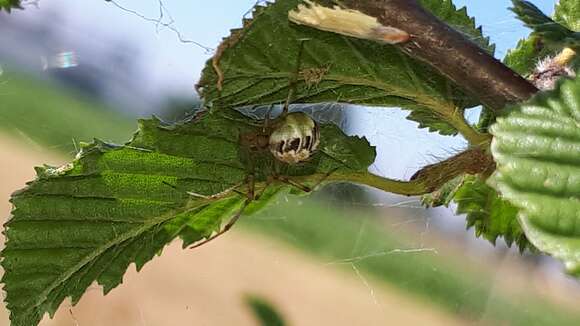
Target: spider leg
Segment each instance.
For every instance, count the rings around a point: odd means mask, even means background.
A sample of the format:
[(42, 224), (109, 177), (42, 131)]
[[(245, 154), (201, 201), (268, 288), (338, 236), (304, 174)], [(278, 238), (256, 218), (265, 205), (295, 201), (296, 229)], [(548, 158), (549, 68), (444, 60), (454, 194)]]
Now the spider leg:
[(292, 186), (304, 192), (308, 193), (312, 191), (313, 191), (313, 189), (307, 186), (291, 180), (291, 179), (288, 178), (283, 176), (276, 176), (275, 179), (282, 182)]
[(231, 229), (235, 223), (239, 220), (244, 211), (248, 206), (255, 198), (255, 180), (253, 174), (249, 174), (247, 177), (248, 190), (247, 197), (242, 206), (238, 211), (219, 232), (204, 240), (188, 248), (193, 249), (205, 244), (209, 242), (222, 235)]
[(275, 179), (288, 184), (297, 188), (307, 193), (311, 192), (314, 190), (332, 174), (339, 168), (335, 168), (335, 169), (329, 171), (320, 179), (312, 186), (310, 187), (299, 183), (292, 180), (287, 177), (283, 176), (276, 176), (274, 177)]
[(243, 205), (240, 209), (228, 222), (224, 227), (224, 228), (217, 233), (206, 239), (189, 247), (189, 249), (193, 249), (203, 245), (211, 241), (224, 234), (232, 228), (234, 224), (238, 221), (246, 207), (251, 203), (251, 200), (247, 199), (246, 199)]
[(249, 201), (253, 201), (255, 198), (255, 181), (254, 174), (252, 173), (247, 176), (248, 191), (247, 196), (247, 200)]
[(269, 127), (271, 112), (273, 110), (274, 106), (274, 104), (271, 104), (266, 112), (266, 113), (264, 121), (263, 131), (267, 131), (265, 130)]
[(240, 187), (243, 183), (244, 182), (240, 182), (218, 193), (211, 195), (205, 195), (193, 192), (188, 191), (187, 194), (191, 196), (209, 200), (219, 199), (228, 194), (231, 192), (235, 192), (236, 193), (241, 194), (236, 188)]
[(321, 184), (332, 174), (339, 169), (338, 167), (329, 171), (322, 176), (322, 178), (317, 181), (315, 185), (312, 186), (313, 189), (315, 189)]
[[(189, 191), (185, 191), (186, 194), (195, 197), (208, 200), (213, 200), (222, 198), (232, 192), (242, 195), (246, 195), (235, 188), (237, 188), (244, 184), (244, 182), (240, 182), (236, 184), (218, 193), (217, 193), (210, 195), (205, 195)], [(184, 191), (173, 185), (168, 182), (162, 180), (162, 184), (163, 184), (174, 189), (180, 191)]]
[(288, 114), (289, 106), (294, 97), (296, 90), (297, 81), (300, 74), (300, 68), (302, 60), (302, 55), (304, 47), (305, 39), (300, 40), (299, 49), (297, 57), (295, 72), (293, 74), (290, 78), (289, 83), (289, 90), (287, 98), (283, 108), (282, 117)]
[(257, 200), (261, 198), (261, 196), (262, 196), (273, 181), (273, 179), (272, 177), (268, 177), (265, 183), (265, 184), (264, 188), (261, 189), (259, 193), (254, 196), (254, 200)]

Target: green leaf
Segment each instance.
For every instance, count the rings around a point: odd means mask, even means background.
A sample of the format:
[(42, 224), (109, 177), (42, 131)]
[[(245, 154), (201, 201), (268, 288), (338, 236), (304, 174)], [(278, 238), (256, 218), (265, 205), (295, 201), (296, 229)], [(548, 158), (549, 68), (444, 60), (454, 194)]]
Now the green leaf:
[[(420, 127), (446, 135), (457, 134), (456, 124), (464, 124), (463, 109), (479, 103), (467, 96), (443, 76), (425, 64), (411, 58), (393, 46), (343, 36), (293, 24), (288, 19), (288, 12), (296, 8), (301, 0), (279, 0), (274, 3), (256, 9), (251, 20), (245, 20), (243, 29), (233, 30), (230, 36), (224, 40), (213, 60), (208, 61), (198, 85), (206, 102), (221, 109), (251, 105), (284, 103), (288, 96), (291, 83), (296, 87), (291, 100), (298, 103), (337, 102), (377, 106), (400, 107), (414, 111), (409, 118), (420, 123)], [(492, 53), (494, 49), (466, 13), (465, 8), (458, 10), (449, 0), (422, 0), (423, 6)], [(219, 78), (214, 66), (223, 74), (223, 81)]]
[[(548, 56), (556, 54), (563, 47), (546, 47), (543, 43), (541, 37), (532, 35), (526, 39), (519, 41), (515, 49), (509, 51), (504, 60), (505, 64), (515, 71), (524, 76), (531, 73), (538, 61)], [(580, 6), (577, 0), (561, 0), (555, 8), (554, 18), (555, 22), (566, 28), (576, 32), (580, 31)]]
[(466, 214), (467, 228), (475, 227), (475, 236), (484, 238), (495, 245), (498, 237), (503, 238), (506, 244), (510, 246), (515, 242), (521, 252), (531, 247), (524, 234), (516, 218), (517, 209), (508, 202), (500, 198), (494, 189), (489, 186), (478, 176), (465, 174), (455, 178), (445, 184), (438, 190), (426, 195), (422, 196), (421, 203), (427, 207), (449, 206), (454, 201), (457, 205), (456, 214)]
[[(261, 131), (262, 123), (231, 110), (226, 114), (199, 113), (195, 118), (175, 124), (167, 124), (155, 118), (141, 121), (133, 140), (122, 147), (97, 141), (83, 147), (81, 152), (73, 162), (58, 168), (45, 167), (37, 169), (37, 178), (12, 196), (13, 209), (12, 216), (5, 226), (7, 242), (2, 254), (3, 280), (6, 299), (13, 326), (35, 326), (46, 312), (52, 315), (67, 296), (76, 304), (88, 286), (96, 281), (106, 293), (121, 283), (123, 275), (132, 262), (138, 271), (168, 243), (180, 236), (184, 247), (208, 237), (220, 227), (222, 220), (236, 214), (246, 199), (246, 178), (251, 171), (248, 165), (247, 149), (239, 144), (240, 133)], [(321, 174), (336, 170), (346, 173), (367, 169), (374, 159), (375, 150), (362, 138), (345, 136), (335, 125), (322, 125), (320, 150), (307, 163), (297, 166), (281, 166), (278, 173), (288, 177), (299, 176), (307, 183), (315, 183)], [(266, 187), (266, 178), (274, 173), (272, 156), (250, 157), (255, 167), (256, 190), (260, 191)], [(249, 205), (247, 212), (253, 213), (261, 208), (277, 194), (289, 190), (286, 184), (274, 182), (259, 199)], [(236, 191), (223, 192), (235, 185), (240, 185)], [(219, 194), (211, 199), (201, 197)]]
[(555, 91), (541, 93), (528, 102), (512, 108), (507, 116), (498, 119), (497, 123), (490, 128), (494, 136), (492, 147), (493, 156), (497, 163), (497, 170), (493, 176), (491, 182), (498, 192), (513, 205), (519, 209), (518, 217), (529, 240), (539, 249), (564, 261), (570, 273), (580, 275), (580, 216), (580, 79), (564, 80)]
[(561, 46), (576, 47), (580, 46), (580, 33), (575, 33), (563, 25), (556, 22), (545, 14), (538, 8), (529, 1), (521, 0), (512, 0), (513, 6), (515, 7), (510, 8), (517, 16), (520, 20), (524, 22), (526, 26), (533, 30), (533, 34), (538, 36), (544, 41), (554, 43)]
[(0, 11), (3, 9), (7, 11), (7, 12), (11, 12), (11, 9), (22, 9), (21, 4), (21, 0), (0, 0)]
[(554, 51), (543, 46), (539, 38), (532, 36), (528, 37), (530, 38), (519, 40), (516, 48), (509, 50), (504, 60), (505, 64), (520, 75), (525, 76), (529, 75), (533, 70), (535, 66), (540, 59), (556, 53)]
[(555, 21), (560, 23), (574, 31), (580, 31), (580, 2), (576, 0), (559, 0), (556, 6), (554, 17)]
[(468, 229), (474, 226), (476, 236), (485, 238), (495, 245), (498, 237), (502, 237), (509, 247), (515, 242), (521, 252), (530, 246), (516, 217), (517, 213), (517, 209), (508, 202), (499, 197), (495, 190), (489, 186), (477, 176), (467, 176), (455, 193), (453, 199), (457, 206), (456, 214), (466, 214), (467, 224)]

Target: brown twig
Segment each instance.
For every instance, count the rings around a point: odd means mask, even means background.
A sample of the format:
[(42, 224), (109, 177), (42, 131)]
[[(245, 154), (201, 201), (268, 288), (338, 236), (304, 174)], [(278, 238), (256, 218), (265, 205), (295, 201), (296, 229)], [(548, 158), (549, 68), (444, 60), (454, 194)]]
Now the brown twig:
[(486, 52), (459, 32), (450, 27), (420, 6), (416, 0), (345, 0), (340, 2), (352, 9), (377, 18), (378, 22), (386, 26), (391, 26), (408, 32), (411, 36), (410, 42), (395, 45), (409, 55), (430, 65), (462, 87), (473, 96), (477, 97), (484, 105), (496, 111), (501, 110), (508, 103), (524, 101), (530, 97), (538, 91), (533, 85)]
[(472, 147), (443, 161), (430, 165), (425, 166), (411, 177), (410, 181), (418, 181), (425, 185), (427, 192), (431, 192), (437, 190), (449, 181), (463, 174), (478, 174), (487, 175), (495, 169), (495, 164), (490, 154), (480, 147)]

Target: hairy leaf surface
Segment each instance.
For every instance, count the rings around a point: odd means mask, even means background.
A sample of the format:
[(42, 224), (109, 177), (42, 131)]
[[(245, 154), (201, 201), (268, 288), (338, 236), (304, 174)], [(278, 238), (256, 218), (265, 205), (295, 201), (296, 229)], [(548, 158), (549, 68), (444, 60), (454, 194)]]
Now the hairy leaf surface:
[[(296, 8), (301, 0), (279, 0), (264, 7), (257, 7), (252, 18), (244, 21), (244, 28), (233, 30), (231, 35), (223, 41), (213, 60), (209, 60), (198, 85), (205, 100), (221, 108), (286, 102), (291, 83), (297, 88), (290, 100), (297, 103), (338, 102), (378, 106), (402, 107), (413, 111), (409, 118), (420, 123), (420, 127), (446, 135), (458, 133), (451, 121), (463, 120), (463, 109), (479, 104), (463, 93), (452, 83), (428, 66), (409, 57), (395, 47), (343, 36), (293, 24), (288, 19), (288, 12)], [(475, 25), (473, 19), (468, 16), (465, 9), (457, 10), (450, 0), (422, 0), (422, 4), (440, 18), (477, 42), (488, 51), (493, 52), (493, 48)]]
[(497, 169), (491, 181), (495, 188), (513, 205), (519, 209), (518, 217), (529, 240), (539, 249), (564, 261), (570, 273), (580, 275), (580, 175), (580, 78), (574, 80), (565, 80), (556, 91), (541, 93), (528, 102), (511, 109), (506, 117), (498, 118), (497, 123), (492, 126), (491, 131), (495, 137), (492, 144), (492, 151), (497, 164)]
[[(241, 153), (245, 151), (239, 144), (240, 133), (262, 129), (262, 124), (232, 110), (221, 114), (200, 113), (195, 118), (176, 124), (166, 124), (157, 119), (142, 120), (132, 141), (122, 146), (112, 145), (97, 141), (85, 146), (73, 162), (57, 168), (46, 167), (37, 169), (38, 175), (26, 188), (13, 194), (13, 214), (5, 226), (6, 246), (2, 253), (3, 280), (7, 305), (14, 326), (35, 326), (46, 312), (53, 314), (66, 297), (71, 297), (74, 305), (80, 299), (86, 288), (96, 281), (107, 293), (122, 282), (123, 275), (132, 262), (138, 270), (168, 243), (178, 237), (182, 239), (184, 247), (209, 236), (219, 228), (223, 220), (239, 210), (246, 198), (238, 193), (247, 191), (245, 180), (250, 171)], [(335, 125), (322, 125), (320, 149), (308, 163), (290, 168), (282, 166), (278, 172), (287, 176), (301, 176), (306, 183), (316, 183), (320, 175), (331, 171), (350, 173), (367, 169), (374, 159), (375, 152), (365, 139), (345, 136)], [(251, 204), (246, 212), (253, 213), (261, 208), (278, 193), (289, 190), (285, 183), (274, 182), (259, 199)], [(266, 177), (273, 172), (270, 161), (263, 159), (255, 172), (257, 190), (264, 189)], [(223, 192), (238, 184), (237, 192)], [(212, 198), (202, 198), (214, 194), (221, 194)]]

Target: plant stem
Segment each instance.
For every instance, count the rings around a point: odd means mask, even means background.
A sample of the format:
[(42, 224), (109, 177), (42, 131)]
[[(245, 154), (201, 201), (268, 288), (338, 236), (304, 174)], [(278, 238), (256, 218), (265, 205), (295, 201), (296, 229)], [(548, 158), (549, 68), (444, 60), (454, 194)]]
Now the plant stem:
[(435, 164), (429, 165), (423, 168), (414, 174), (409, 181), (398, 180), (381, 177), (368, 172), (346, 173), (335, 172), (328, 176), (321, 174), (312, 175), (305, 177), (297, 177), (292, 179), (300, 182), (318, 180), (323, 179), (327, 182), (350, 182), (367, 185), (384, 191), (407, 196), (420, 195), (430, 193), (438, 189), (446, 183), (454, 178), (463, 174), (485, 174), (496, 167), (489, 153), (480, 147), (472, 147), (450, 158)]
[(426, 194), (430, 192), (421, 180), (406, 181), (380, 177), (369, 172), (345, 173), (336, 172), (329, 175), (321, 174), (317, 174), (301, 177), (293, 177), (292, 180), (301, 183), (309, 182), (311, 183), (315, 180), (320, 180), (324, 179), (323, 183), (347, 182), (365, 185), (388, 192), (397, 194), (410, 196)]
[(344, 181), (367, 185), (375, 188), (397, 194), (410, 196), (413, 195), (419, 195), (427, 193), (425, 185), (418, 181), (407, 181), (397, 180), (381, 177), (368, 172), (359, 172), (361, 173), (343, 174), (345, 175), (339, 174), (328, 176), (328, 181)]
[(459, 114), (455, 114), (451, 117), (447, 117), (450, 119), (450, 124), (457, 129), (460, 134), (467, 140), (470, 146), (476, 146), (491, 142), (491, 135), (487, 133), (481, 133), (476, 130), (466, 121), (463, 110)]

